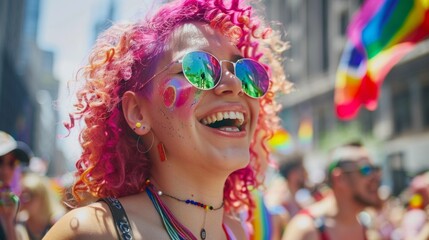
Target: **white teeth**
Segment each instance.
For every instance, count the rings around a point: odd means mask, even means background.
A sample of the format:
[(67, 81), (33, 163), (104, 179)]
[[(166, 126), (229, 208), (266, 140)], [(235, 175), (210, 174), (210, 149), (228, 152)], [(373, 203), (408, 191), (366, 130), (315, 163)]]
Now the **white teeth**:
[(219, 121), (223, 119), (223, 114), (220, 112), (219, 112), (215, 115), (217, 116), (217, 120)]
[(222, 127), (218, 129), (221, 129), (219, 130), (230, 132), (239, 132), (240, 130), (236, 127)]
[(238, 125), (242, 125), (244, 121), (244, 115), (242, 112), (237, 112), (231, 111), (227, 112), (218, 112), (208, 116), (199, 121), (205, 125), (208, 125), (213, 123), (217, 121), (220, 121), (224, 119), (235, 119), (238, 121)]

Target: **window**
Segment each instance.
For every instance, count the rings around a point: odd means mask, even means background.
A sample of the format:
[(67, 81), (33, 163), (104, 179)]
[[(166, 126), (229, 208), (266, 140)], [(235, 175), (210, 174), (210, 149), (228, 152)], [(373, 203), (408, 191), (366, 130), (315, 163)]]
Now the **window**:
[(411, 115), (411, 105), (410, 92), (406, 84), (401, 86), (402, 87), (393, 90), (392, 98), (392, 103), (394, 122), (394, 133), (399, 134), (411, 129), (412, 122)]
[(408, 186), (408, 179), (406, 174), (405, 163), (405, 157), (403, 152), (396, 152), (387, 156), (387, 161), (392, 183), (392, 192), (393, 196), (398, 196)]
[(328, 26), (329, 20), (328, 22), (329, 12), (328, 1), (326, 0), (322, 0), (322, 16), (321, 14), (322, 20), (322, 50), (322, 68), (324, 72), (327, 72), (329, 69), (329, 31)]
[(349, 22), (349, 15), (347, 10), (345, 10), (341, 12), (340, 17), (340, 32), (341, 36), (345, 36), (347, 31), (347, 27)]
[(364, 134), (371, 134), (374, 126), (375, 117), (375, 113), (372, 111), (367, 110), (366, 108), (362, 108), (360, 111), (359, 116), (360, 127)]
[(429, 81), (422, 83), (421, 92), (422, 90), (421, 94), (422, 104), (421, 102), (423, 117), (423, 123), (424, 127), (429, 127)]

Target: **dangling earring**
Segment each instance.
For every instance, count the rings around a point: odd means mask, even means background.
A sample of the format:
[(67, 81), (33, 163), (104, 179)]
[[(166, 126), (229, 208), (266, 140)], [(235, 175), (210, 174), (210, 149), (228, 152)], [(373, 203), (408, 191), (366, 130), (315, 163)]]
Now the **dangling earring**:
[[(134, 131), (138, 128), (142, 127), (142, 126), (141, 122), (137, 122), (136, 121), (135, 126), (133, 129)], [(143, 128), (144, 128), (144, 127), (143, 126)]]
[(157, 149), (160, 157), (161, 162), (166, 161), (167, 159), (165, 151), (164, 144), (161, 142), (157, 145)]
[(150, 146), (147, 150), (143, 151), (139, 148), (139, 144), (140, 138), (141, 136), (139, 135), (137, 139), (136, 147), (138, 151), (138, 152), (142, 153), (146, 153), (150, 151), (153, 146), (154, 142), (154, 136), (153, 132), (149, 130), (149, 131), (152, 135), (152, 140)]

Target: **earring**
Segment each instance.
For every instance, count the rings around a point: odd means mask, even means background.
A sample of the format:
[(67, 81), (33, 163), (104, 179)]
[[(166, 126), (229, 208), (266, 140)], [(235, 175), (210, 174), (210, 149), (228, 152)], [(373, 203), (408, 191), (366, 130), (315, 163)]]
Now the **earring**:
[[(140, 122), (136, 122), (135, 125), (136, 126), (132, 129), (135, 131), (137, 129), (142, 127), (142, 123)], [(145, 129), (145, 126), (143, 126), (143, 129)]]
[(139, 135), (137, 139), (136, 147), (138, 151), (138, 152), (142, 153), (146, 153), (150, 151), (153, 146), (154, 142), (154, 135), (152, 131), (148, 131), (152, 134), (152, 140), (150, 146), (147, 150), (143, 151), (139, 148), (139, 144), (140, 138), (141, 136)]
[(166, 161), (167, 159), (165, 151), (164, 144), (161, 142), (157, 145), (157, 149), (160, 157), (161, 162)]

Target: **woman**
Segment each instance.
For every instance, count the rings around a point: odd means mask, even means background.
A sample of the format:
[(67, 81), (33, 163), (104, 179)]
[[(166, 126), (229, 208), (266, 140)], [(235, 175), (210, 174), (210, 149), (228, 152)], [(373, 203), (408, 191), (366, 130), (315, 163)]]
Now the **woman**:
[[(279, 124), (276, 114), (279, 108), (274, 99), (275, 93), (280, 90), (287, 91), (289, 86), (283, 74), (278, 54), (285, 49), (285, 44), (255, 17), (252, 8), (236, 0), (227, 3), (217, 0), (182, 0), (164, 5), (157, 13), (138, 23), (126, 25), (114, 25), (99, 38), (92, 52), (89, 64), (83, 69), (84, 85), (77, 95), (77, 111), (72, 114), (71, 129), (75, 120), (83, 119), (86, 125), (81, 134), (82, 154), (76, 165), (78, 178), (71, 191), (78, 203), (92, 203), (68, 212), (48, 233), (45, 239), (245, 239), (245, 233), (240, 222), (233, 217), (240, 211), (247, 210), (251, 218), (253, 203), (250, 190), (261, 185), (263, 178), (260, 168), (261, 162), (268, 159), (265, 141), (272, 133), (271, 129)], [(261, 62), (271, 61), (271, 69)]]
[(65, 208), (60, 203), (60, 201), (51, 185), (50, 180), (46, 177), (38, 175), (34, 173), (26, 173), (22, 179), (22, 191), (20, 195), (21, 207), (18, 219), (20, 222), (19, 227), (20, 239), (31, 239), (29, 240), (41, 239), (55, 222), (57, 220), (65, 213)]

